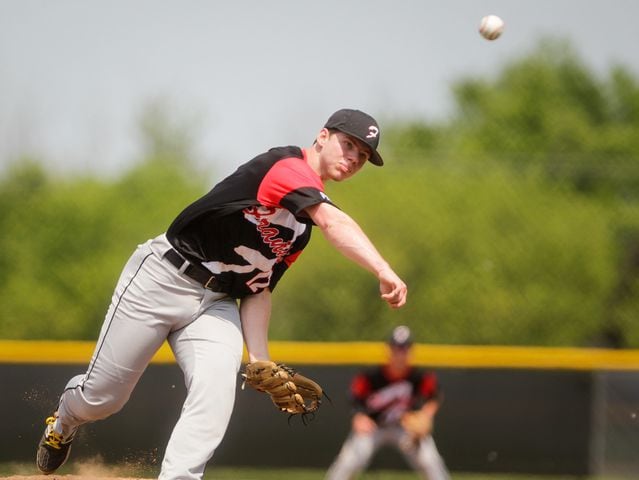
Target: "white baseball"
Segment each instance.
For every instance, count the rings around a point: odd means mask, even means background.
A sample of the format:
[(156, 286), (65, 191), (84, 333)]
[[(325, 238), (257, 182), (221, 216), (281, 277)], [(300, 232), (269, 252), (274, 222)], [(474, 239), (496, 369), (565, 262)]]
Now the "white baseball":
[(503, 32), (504, 28), (504, 22), (499, 16), (495, 15), (487, 15), (482, 18), (479, 29), (480, 34), (485, 38), (489, 40), (494, 40), (498, 38)]

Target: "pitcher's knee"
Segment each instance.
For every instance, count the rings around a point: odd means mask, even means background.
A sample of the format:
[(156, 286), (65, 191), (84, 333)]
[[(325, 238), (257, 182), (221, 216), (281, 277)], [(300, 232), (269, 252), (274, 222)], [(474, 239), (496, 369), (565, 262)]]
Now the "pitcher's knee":
[(129, 398), (129, 394), (121, 395), (115, 395), (111, 393), (106, 393), (94, 392), (88, 389), (79, 386), (71, 390), (67, 390), (63, 395), (61, 400), (59, 409), (62, 415), (67, 415), (71, 417), (77, 422), (87, 422), (101, 420), (106, 418), (120, 411), (127, 402)]

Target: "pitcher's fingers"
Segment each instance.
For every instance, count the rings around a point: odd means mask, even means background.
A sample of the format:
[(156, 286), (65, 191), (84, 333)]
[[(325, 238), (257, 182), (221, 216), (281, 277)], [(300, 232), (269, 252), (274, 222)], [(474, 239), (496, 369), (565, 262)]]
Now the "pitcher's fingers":
[(391, 307), (396, 308), (403, 306), (406, 302), (407, 293), (407, 289), (405, 285), (401, 285), (392, 290), (390, 293), (382, 294), (381, 296)]

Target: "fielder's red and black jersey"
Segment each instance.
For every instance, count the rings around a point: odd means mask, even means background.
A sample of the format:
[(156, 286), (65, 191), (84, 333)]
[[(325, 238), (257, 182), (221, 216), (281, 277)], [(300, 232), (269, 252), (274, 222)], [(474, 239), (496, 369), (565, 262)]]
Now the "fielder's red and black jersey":
[(331, 203), (325, 193), (321, 179), (307, 163), (304, 151), (297, 146), (277, 147), (252, 159), (218, 184), (209, 192), (182, 211), (167, 230), (167, 238), (177, 251), (193, 263), (202, 265), (216, 276), (224, 292), (236, 298), (259, 292), (266, 288), (273, 290), (285, 271), (297, 258), (309, 241), (313, 222), (305, 213), (306, 208), (324, 202)]
[(437, 379), (434, 373), (413, 368), (409, 369), (404, 376), (398, 378), (391, 376), (385, 366), (380, 366), (368, 371), (362, 372), (353, 378), (350, 388), (351, 400), (355, 410), (365, 413), (380, 425), (386, 425), (398, 422), (405, 412), (418, 409), (429, 400), (436, 399), (439, 395)]

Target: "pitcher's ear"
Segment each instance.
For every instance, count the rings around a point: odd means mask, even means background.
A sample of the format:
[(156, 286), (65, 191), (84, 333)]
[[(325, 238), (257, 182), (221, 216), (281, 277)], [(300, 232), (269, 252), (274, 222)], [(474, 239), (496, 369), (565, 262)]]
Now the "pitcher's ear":
[(331, 133), (327, 128), (322, 128), (318, 134), (315, 141), (318, 145), (323, 146), (329, 138)]

